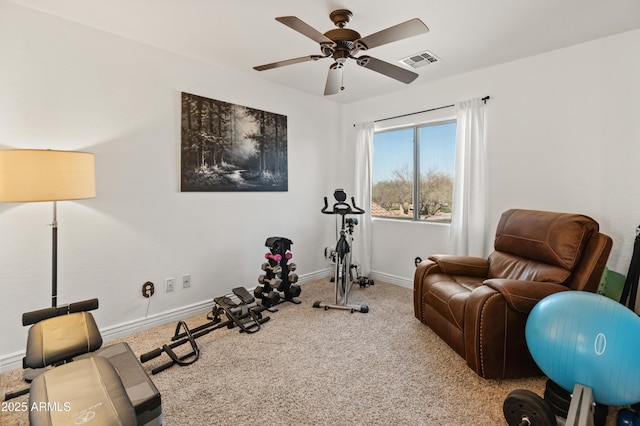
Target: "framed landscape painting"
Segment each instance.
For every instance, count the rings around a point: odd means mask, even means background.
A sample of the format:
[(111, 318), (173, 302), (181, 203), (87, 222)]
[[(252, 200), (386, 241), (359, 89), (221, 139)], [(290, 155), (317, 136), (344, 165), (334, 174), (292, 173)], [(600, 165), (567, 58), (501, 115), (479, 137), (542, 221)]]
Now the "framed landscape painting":
[(181, 98), (181, 192), (243, 191), (288, 191), (287, 145), (287, 116), (211, 99), (183, 92)]

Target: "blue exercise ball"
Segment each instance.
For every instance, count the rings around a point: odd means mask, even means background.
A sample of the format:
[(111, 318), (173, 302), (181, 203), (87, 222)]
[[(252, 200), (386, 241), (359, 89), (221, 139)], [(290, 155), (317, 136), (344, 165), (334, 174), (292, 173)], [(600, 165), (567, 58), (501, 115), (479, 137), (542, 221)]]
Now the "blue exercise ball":
[(538, 302), (529, 315), (525, 330), (526, 339), (531, 355), (542, 371), (552, 380), (571, 393), (576, 383), (592, 388), (595, 401), (605, 405), (622, 406), (640, 402), (640, 318), (632, 311), (623, 305), (603, 296), (581, 291), (565, 291), (549, 296)]

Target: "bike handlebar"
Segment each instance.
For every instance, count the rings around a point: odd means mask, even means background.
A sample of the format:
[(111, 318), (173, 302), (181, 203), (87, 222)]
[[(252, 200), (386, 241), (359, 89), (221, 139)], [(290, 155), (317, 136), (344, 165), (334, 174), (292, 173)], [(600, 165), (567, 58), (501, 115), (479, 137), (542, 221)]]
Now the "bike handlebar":
[(366, 211), (356, 206), (355, 202), (354, 197), (351, 197), (351, 205), (343, 201), (337, 201), (329, 212), (328, 207), (329, 209), (327, 197), (324, 197), (324, 206), (321, 210), (322, 213), (327, 214), (339, 214), (343, 216), (350, 214), (364, 214)]

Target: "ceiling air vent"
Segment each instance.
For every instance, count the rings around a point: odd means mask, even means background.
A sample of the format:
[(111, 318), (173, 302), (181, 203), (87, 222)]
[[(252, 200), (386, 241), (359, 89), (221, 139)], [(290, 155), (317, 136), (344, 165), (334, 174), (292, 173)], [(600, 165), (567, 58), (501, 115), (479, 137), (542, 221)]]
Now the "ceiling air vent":
[(400, 62), (410, 66), (414, 68), (418, 68), (432, 63), (438, 62), (440, 59), (433, 54), (432, 52), (428, 51), (423, 51), (423, 52), (415, 54), (405, 58), (401, 59)]

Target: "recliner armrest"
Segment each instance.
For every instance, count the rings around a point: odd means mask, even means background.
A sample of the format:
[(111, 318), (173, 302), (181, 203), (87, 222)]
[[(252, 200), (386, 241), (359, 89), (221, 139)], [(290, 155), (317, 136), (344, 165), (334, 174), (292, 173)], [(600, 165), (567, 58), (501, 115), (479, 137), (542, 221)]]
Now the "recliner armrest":
[(497, 278), (484, 281), (483, 284), (493, 289), (501, 294), (505, 299), (511, 308), (521, 313), (528, 314), (538, 302), (549, 295), (563, 291), (571, 290), (564, 285), (547, 282), (528, 281), (508, 279), (499, 279)]
[(428, 259), (436, 263), (442, 272), (451, 275), (464, 275), (476, 277), (486, 277), (489, 269), (489, 261), (484, 258), (454, 255), (431, 255)]

